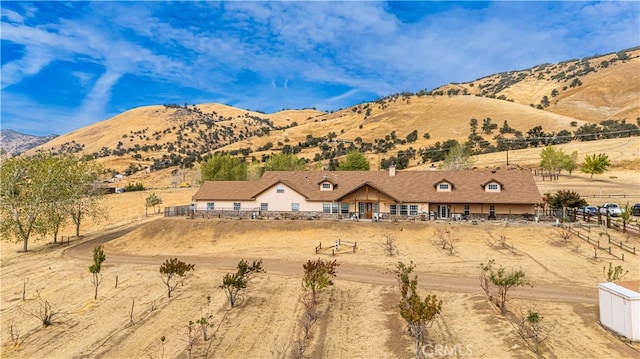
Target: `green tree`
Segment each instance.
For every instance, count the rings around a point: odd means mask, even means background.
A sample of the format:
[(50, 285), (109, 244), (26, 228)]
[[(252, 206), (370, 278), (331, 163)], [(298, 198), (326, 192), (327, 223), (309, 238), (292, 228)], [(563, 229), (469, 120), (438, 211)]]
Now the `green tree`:
[(156, 213), (156, 205), (157, 206), (158, 206), (162, 203), (162, 199), (154, 193), (150, 194), (145, 200), (145, 217), (147, 214), (147, 210), (150, 206), (154, 208), (154, 214), (159, 212), (159, 207), (158, 209)]
[(265, 171), (300, 171), (305, 169), (306, 163), (304, 159), (300, 159), (294, 153), (288, 154), (283, 153), (275, 154), (265, 162)]
[(492, 133), (495, 128), (496, 130), (498, 126), (498, 125), (494, 123), (490, 122), (493, 120), (490, 118), (486, 118), (483, 120), (482, 129), (483, 133), (487, 135), (493, 134)]
[(442, 168), (449, 170), (459, 170), (468, 169), (472, 167), (475, 161), (471, 158), (471, 153), (470, 149), (466, 146), (461, 144), (457, 144), (451, 147), (445, 156), (443, 161)]
[(102, 275), (100, 274), (101, 268), (101, 264), (106, 260), (106, 256), (103, 250), (103, 245), (99, 245), (93, 248), (93, 264), (89, 268), (89, 270), (92, 274), (92, 282), (95, 288), (94, 300), (97, 300), (98, 290), (99, 284), (101, 283)]
[(553, 208), (562, 208), (564, 213), (567, 208), (578, 208), (583, 207), (588, 205), (587, 201), (581, 197), (577, 192), (569, 190), (558, 190), (555, 195), (551, 197), (550, 203)]
[(223, 278), (220, 288), (224, 290), (232, 309), (234, 308), (238, 298), (239, 292), (247, 287), (247, 284), (251, 276), (255, 273), (263, 273), (265, 272), (262, 266), (262, 260), (255, 261), (250, 265), (243, 259), (238, 264), (236, 273), (227, 273)]
[(541, 152), (540, 156), (541, 158), (540, 166), (550, 174), (548, 175), (554, 176), (559, 172), (565, 162), (566, 154), (561, 149), (557, 149), (550, 145), (547, 145)]
[(370, 168), (370, 164), (368, 160), (364, 154), (358, 150), (351, 150), (347, 155), (344, 161), (339, 163), (337, 170), (342, 171), (368, 171)]
[(570, 155), (565, 155), (562, 162), (562, 169), (568, 171), (570, 176), (572, 174), (573, 170), (577, 169), (578, 165), (577, 160), (578, 162), (578, 153), (577, 151), (573, 151)]
[(584, 164), (582, 165), (581, 170), (583, 173), (590, 174), (590, 180), (592, 180), (594, 174), (601, 174), (607, 171), (611, 163), (607, 155), (603, 153), (599, 153), (601, 154), (586, 155)]
[(226, 154), (216, 153), (201, 164), (201, 181), (242, 181), (247, 179), (247, 164), (239, 158)]
[(629, 222), (630, 222), (632, 213), (632, 209), (628, 201), (622, 209), (622, 213), (620, 215), (620, 219), (622, 220), (623, 224), (623, 233), (626, 233), (626, 227)]
[(105, 193), (104, 189), (96, 185), (98, 179), (103, 171), (103, 168), (93, 160), (77, 160), (72, 156), (71, 167), (67, 167), (67, 171), (64, 180), (68, 188), (67, 209), (75, 226), (76, 237), (80, 235), (80, 228), (81, 224), (85, 218), (91, 218), (94, 222), (98, 222), (107, 217), (107, 212), (104, 206), (104, 199)]
[(49, 214), (51, 206), (59, 197), (60, 180), (63, 176), (64, 166), (60, 165), (58, 159), (51, 154), (40, 153), (32, 157), (21, 156), (3, 159), (0, 168), (0, 232), (3, 240), (14, 240), (23, 244), (23, 251), (28, 252), (28, 243), (34, 234), (39, 235), (44, 235), (52, 229)]
[(612, 264), (610, 261), (608, 269), (607, 266), (603, 267), (603, 274), (604, 274), (607, 281), (608, 282), (612, 282), (620, 280), (622, 277), (628, 273), (628, 270), (625, 271), (621, 265), (619, 265), (615, 267), (614, 268)]
[(417, 141), (418, 135), (418, 131), (416, 130), (414, 130), (406, 136), (406, 142), (408, 143), (412, 143)]
[(416, 359), (420, 359), (420, 349), (424, 340), (428, 328), (441, 312), (442, 306), (442, 301), (437, 299), (436, 295), (426, 295), (423, 300), (417, 292), (418, 282), (417, 276), (410, 277), (415, 267), (412, 261), (408, 266), (401, 262), (398, 262), (393, 273), (398, 281), (401, 297), (399, 305), (400, 313), (403, 318), (407, 323), (409, 332), (415, 340), (415, 351)]
[(481, 279), (483, 288), (489, 293), (489, 290), (487, 281), (494, 285), (498, 288), (498, 295), (499, 307), (503, 315), (506, 314), (506, 304), (508, 291), (514, 287), (523, 286), (528, 284), (528, 282), (525, 278), (525, 272), (521, 269), (507, 272), (505, 268), (501, 266), (497, 269), (494, 268), (495, 261), (492, 259), (486, 264), (481, 264), (482, 274)]
[(177, 287), (179, 283), (177, 280), (176, 276), (182, 278), (186, 275), (189, 271), (194, 270), (195, 264), (188, 264), (176, 258), (172, 258), (166, 260), (160, 267), (160, 272), (162, 276), (163, 283), (167, 286), (168, 294), (168, 298), (170, 298), (172, 293)]
[(307, 263), (303, 264), (304, 274), (302, 282), (304, 287), (311, 290), (311, 298), (314, 303), (317, 303), (317, 293), (328, 286), (333, 285), (332, 278), (336, 278), (336, 270), (339, 265), (336, 260), (332, 261), (318, 259), (314, 261), (310, 260)]
[(256, 180), (260, 179), (263, 173), (263, 167), (261, 166), (259, 161), (255, 160), (250, 164), (248, 165), (247, 172), (247, 180)]

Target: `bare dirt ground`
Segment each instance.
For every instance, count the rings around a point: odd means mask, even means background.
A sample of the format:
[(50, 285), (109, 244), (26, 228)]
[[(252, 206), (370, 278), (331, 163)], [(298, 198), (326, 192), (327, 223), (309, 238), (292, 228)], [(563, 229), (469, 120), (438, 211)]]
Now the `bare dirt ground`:
[[(624, 263), (601, 251), (594, 260), (592, 250), (575, 239), (563, 245), (556, 229), (548, 224), (490, 223), (385, 223), (330, 221), (256, 221), (159, 218), (137, 226), (114, 229), (109, 234), (69, 246), (46, 246), (33, 253), (3, 256), (2, 289), (3, 357), (112, 357), (186, 357), (186, 324), (199, 318), (208, 294), (218, 327), (215, 337), (194, 347), (195, 357), (203, 357), (208, 348), (210, 357), (275, 357), (293, 341), (302, 309), (300, 301), (302, 265), (308, 259), (333, 257), (326, 253), (314, 254), (314, 247), (321, 242), (327, 247), (337, 238), (358, 242), (356, 254), (344, 245), (335, 258), (341, 263), (335, 285), (322, 293), (321, 315), (308, 356), (320, 358), (411, 358), (412, 343), (397, 312), (398, 290), (389, 272), (397, 261), (414, 261), (423, 291), (436, 293), (443, 301), (443, 313), (428, 334), (428, 342), (457, 348), (459, 356), (486, 357), (532, 357), (512, 326), (484, 296), (478, 282), (479, 264), (491, 258), (508, 268), (524, 268), (533, 287), (515, 289), (509, 306), (513, 311), (534, 309), (555, 325), (554, 334), (547, 342), (546, 352), (549, 357), (637, 357), (639, 348), (624, 343), (598, 325), (596, 282), (602, 281), (602, 267), (610, 262), (621, 264), (632, 271), (631, 278), (639, 278), (636, 256)], [(232, 270), (240, 259), (263, 259), (267, 273), (253, 278), (239, 307), (229, 311), (224, 293), (218, 287), (223, 275)], [(176, 256), (197, 268), (169, 300), (157, 269), (166, 258)], [(107, 258), (103, 266), (103, 282), (95, 301), (88, 267), (93, 246), (103, 241)], [(34, 315), (40, 304), (36, 291), (60, 313), (55, 324), (43, 329)], [(445, 229), (458, 239), (453, 256), (441, 248), (437, 234)], [(397, 236), (397, 255), (389, 257), (382, 246), (386, 234)], [(6, 333), (10, 322), (21, 332), (21, 343), (14, 348)], [(640, 247), (639, 238), (620, 238)], [(133, 326), (128, 314), (134, 300)], [(500, 235), (505, 237), (508, 248), (499, 244)], [(26, 279), (26, 300), (21, 298)]]
[[(213, 339), (195, 344), (193, 357), (246, 358), (279, 358), (297, 336), (303, 308), (300, 302), (302, 263), (314, 258), (333, 259), (327, 250), (315, 255), (314, 247), (321, 243), (326, 248), (339, 238), (357, 242), (356, 252), (343, 245), (335, 258), (340, 264), (335, 285), (321, 293), (321, 314), (306, 356), (312, 358), (412, 358), (413, 343), (397, 310), (399, 296), (394, 277), (388, 273), (398, 261), (414, 261), (423, 294), (436, 293), (443, 301), (443, 311), (427, 334), (427, 357), (535, 358), (509, 321), (488, 301), (479, 285), (479, 264), (491, 259), (508, 268), (524, 268), (532, 286), (513, 289), (508, 308), (515, 312), (538, 311), (554, 328), (552, 336), (545, 342), (545, 357), (570, 358), (638, 358), (640, 345), (626, 343), (599, 326), (596, 284), (604, 280), (603, 267), (613, 262), (629, 271), (624, 279), (640, 279), (639, 257), (628, 253), (624, 261), (601, 250), (595, 259), (593, 247), (574, 237), (564, 244), (552, 223), (481, 222), (477, 225), (461, 222), (442, 223), (424, 222), (379, 223), (340, 221), (264, 221), (163, 218), (159, 215), (145, 216), (143, 203), (148, 191), (108, 196), (107, 203), (109, 219), (98, 224), (87, 223), (82, 227), (85, 237), (72, 240), (69, 246), (52, 245), (46, 240), (30, 243), (30, 253), (19, 253), (20, 245), (3, 242), (0, 248), (0, 357), (5, 358), (187, 358), (187, 323), (201, 318), (208, 295), (215, 325)], [(267, 273), (255, 276), (243, 294), (242, 304), (230, 310), (223, 291), (218, 288), (225, 273), (231, 272), (240, 259), (263, 259)], [(177, 257), (197, 266), (169, 300), (157, 269), (168, 257)], [(106, 257), (98, 299), (93, 301), (90, 266), (92, 247), (104, 242)], [(612, 193), (638, 193), (633, 170), (611, 171), (600, 180), (609, 182)], [(166, 206), (188, 204), (194, 189), (156, 190)], [(587, 177), (575, 175), (540, 184), (547, 191), (590, 185)], [(58, 315), (53, 325), (43, 329), (37, 317), (43, 299), (47, 301)], [(437, 235), (447, 229), (456, 240), (454, 255), (442, 248)], [(640, 237), (608, 231), (609, 236), (640, 248)], [(383, 244), (386, 234), (398, 238), (395, 256), (386, 255)], [(604, 227), (592, 227), (591, 234), (605, 245)], [(20, 333), (15, 347), (9, 330), (12, 326)]]

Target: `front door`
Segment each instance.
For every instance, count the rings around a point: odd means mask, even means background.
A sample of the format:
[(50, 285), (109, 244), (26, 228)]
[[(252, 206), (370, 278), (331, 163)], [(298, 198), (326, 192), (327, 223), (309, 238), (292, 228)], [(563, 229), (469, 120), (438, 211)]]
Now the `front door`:
[(449, 218), (450, 212), (450, 207), (447, 205), (439, 205), (439, 211), (438, 209), (439, 218), (441, 219), (445, 219)]
[(364, 215), (364, 218), (368, 219), (372, 219), (373, 217), (373, 203), (371, 202), (360, 202), (359, 205), (360, 212), (360, 216)]

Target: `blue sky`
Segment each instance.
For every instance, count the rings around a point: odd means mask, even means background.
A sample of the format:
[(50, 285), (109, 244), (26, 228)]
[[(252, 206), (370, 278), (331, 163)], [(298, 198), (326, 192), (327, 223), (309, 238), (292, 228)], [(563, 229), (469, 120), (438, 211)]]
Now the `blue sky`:
[(37, 135), (63, 134), (136, 107), (166, 103), (191, 104), (214, 102), (269, 113), (284, 109), (316, 108), (320, 110), (335, 110), (398, 92), (428, 90), (447, 83), (471, 81), (490, 74), (618, 51), (640, 45), (640, 1), (581, 2), (546, 2), (501, 1), (495, 2), (413, 1), (403, 2), (343, 1), (286, 2), (234, 1), (230, 2), (156, 1), (45, 2), (1, 1), (1, 128)]

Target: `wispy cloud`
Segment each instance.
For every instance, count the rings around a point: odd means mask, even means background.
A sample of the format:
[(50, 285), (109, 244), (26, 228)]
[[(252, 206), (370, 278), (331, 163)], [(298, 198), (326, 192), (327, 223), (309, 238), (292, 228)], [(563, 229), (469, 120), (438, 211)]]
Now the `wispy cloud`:
[[(13, 128), (38, 122), (36, 118), (16, 108), (17, 104), (31, 103), (35, 112), (52, 107), (52, 113), (60, 118), (59, 126), (51, 127), (43, 120), (37, 133), (65, 132), (114, 115), (124, 108), (168, 102), (219, 102), (268, 112), (286, 108), (316, 107), (331, 110), (397, 92), (432, 88), (446, 83), (468, 81), (497, 72), (527, 68), (539, 64), (615, 51), (638, 45), (640, 34), (640, 5), (636, 2), (613, 1), (597, 2), (325, 2), (145, 2), (102, 2), (40, 3), (4, 2), (2, 8), (2, 126)], [(76, 86), (82, 98), (72, 104), (62, 97), (51, 99), (56, 105), (38, 103), (35, 99), (49, 71), (68, 74), (69, 81), (49, 85), (64, 87)]]

